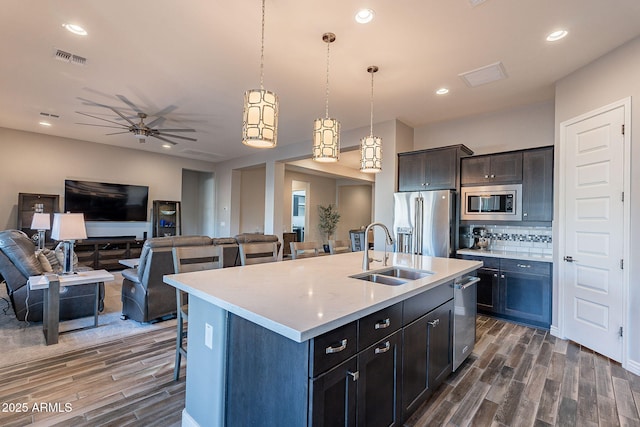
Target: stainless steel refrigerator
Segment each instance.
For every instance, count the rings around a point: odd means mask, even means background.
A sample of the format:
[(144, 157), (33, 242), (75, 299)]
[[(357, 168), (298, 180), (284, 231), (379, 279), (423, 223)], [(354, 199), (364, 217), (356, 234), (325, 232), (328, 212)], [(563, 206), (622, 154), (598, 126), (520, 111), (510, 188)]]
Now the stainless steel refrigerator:
[(394, 194), (394, 223), (393, 230), (396, 240), (396, 252), (410, 253), (429, 256), (446, 257), (453, 257), (455, 249), (454, 241), (455, 235), (454, 231), (455, 223), (455, 192), (448, 190), (440, 191), (402, 192)]

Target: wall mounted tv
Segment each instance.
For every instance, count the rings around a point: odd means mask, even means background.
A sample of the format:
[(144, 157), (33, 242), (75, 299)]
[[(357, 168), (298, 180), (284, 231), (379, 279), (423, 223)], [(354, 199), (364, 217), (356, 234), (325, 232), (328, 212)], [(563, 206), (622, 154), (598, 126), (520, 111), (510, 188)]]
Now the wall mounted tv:
[(72, 180), (65, 180), (65, 212), (84, 213), (85, 221), (147, 221), (148, 186), (131, 185)]

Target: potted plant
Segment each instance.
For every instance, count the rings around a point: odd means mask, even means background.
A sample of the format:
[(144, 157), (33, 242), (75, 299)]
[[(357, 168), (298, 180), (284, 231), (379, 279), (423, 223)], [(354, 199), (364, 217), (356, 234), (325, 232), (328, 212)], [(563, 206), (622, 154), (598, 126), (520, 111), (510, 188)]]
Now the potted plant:
[(323, 246), (326, 253), (330, 252), (329, 251), (328, 241), (330, 240), (336, 229), (340, 218), (340, 215), (335, 205), (330, 204), (327, 206), (318, 205), (319, 222), (318, 227), (322, 233), (326, 234), (326, 242)]

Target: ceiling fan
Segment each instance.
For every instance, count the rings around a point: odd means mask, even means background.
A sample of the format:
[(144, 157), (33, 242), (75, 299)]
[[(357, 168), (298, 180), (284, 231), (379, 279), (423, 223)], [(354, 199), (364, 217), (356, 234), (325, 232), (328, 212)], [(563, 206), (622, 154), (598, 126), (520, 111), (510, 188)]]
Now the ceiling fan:
[(76, 113), (96, 119), (108, 122), (117, 126), (104, 125), (85, 123), (76, 123), (83, 125), (121, 129), (124, 131), (105, 134), (112, 135), (128, 133), (132, 133), (140, 143), (145, 143), (147, 137), (156, 138), (172, 145), (177, 145), (177, 142), (167, 138), (174, 138), (191, 141), (197, 141), (197, 139), (169, 133), (167, 132), (195, 132), (195, 129), (183, 128), (174, 129), (160, 128), (154, 128), (155, 125), (162, 123), (165, 119), (162, 115), (176, 108), (174, 106), (170, 106), (160, 113), (156, 114), (157, 118), (147, 124), (143, 121), (149, 116), (141, 110), (125, 97), (121, 95), (116, 96), (135, 110), (140, 121), (137, 123), (115, 108), (111, 106), (80, 98), (85, 104), (90, 105), (104, 107), (109, 109), (127, 122), (127, 123), (118, 122), (78, 111)]

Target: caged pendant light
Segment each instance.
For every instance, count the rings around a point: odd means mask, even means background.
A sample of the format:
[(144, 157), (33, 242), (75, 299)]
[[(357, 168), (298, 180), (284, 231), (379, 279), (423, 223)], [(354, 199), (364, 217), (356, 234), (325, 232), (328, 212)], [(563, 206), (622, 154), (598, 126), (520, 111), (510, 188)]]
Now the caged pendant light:
[(320, 162), (334, 162), (338, 161), (340, 146), (340, 123), (335, 119), (329, 117), (329, 48), (331, 43), (335, 41), (336, 37), (334, 33), (324, 33), (322, 39), (327, 45), (326, 93), (326, 97), (325, 118), (319, 118), (314, 121), (313, 134), (312, 140), (313, 144), (312, 150), (313, 160)]
[(373, 107), (374, 103), (373, 99), (374, 75), (379, 69), (376, 65), (368, 66), (367, 70), (371, 75), (371, 93), (370, 102), (371, 106), (370, 111), (370, 135), (361, 139), (361, 167), (359, 171), (369, 173), (376, 173), (381, 171), (382, 153), (382, 138), (373, 135)]
[(246, 145), (258, 148), (274, 148), (277, 144), (278, 104), (278, 98), (275, 93), (265, 90), (263, 86), (264, 58), (264, 39), (265, 17), (265, 0), (262, 0), (262, 19), (260, 73), (260, 89), (254, 89), (246, 91), (244, 95), (243, 126), (242, 142)]

